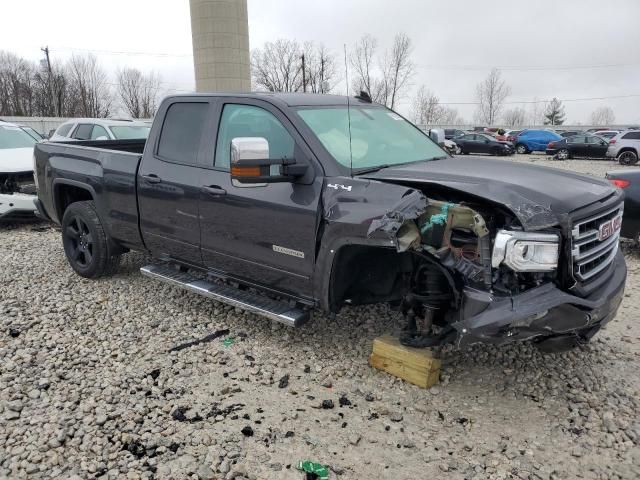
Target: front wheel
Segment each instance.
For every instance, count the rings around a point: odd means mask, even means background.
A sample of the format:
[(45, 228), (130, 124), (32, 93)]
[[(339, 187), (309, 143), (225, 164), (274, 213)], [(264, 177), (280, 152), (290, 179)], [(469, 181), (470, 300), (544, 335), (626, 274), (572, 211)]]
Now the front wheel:
[(516, 147), (516, 152), (519, 154), (524, 154), (528, 153), (528, 151), (527, 147), (523, 144), (518, 144)]
[(120, 260), (120, 255), (110, 255), (108, 240), (100, 221), (93, 201), (82, 201), (73, 203), (66, 209), (62, 221), (62, 237), (64, 250), (69, 264), (76, 273), (86, 278), (95, 278), (112, 273), (116, 270)]
[(619, 154), (618, 159), (619, 163), (622, 165), (633, 165), (637, 163), (638, 161), (638, 157), (635, 152), (628, 150)]

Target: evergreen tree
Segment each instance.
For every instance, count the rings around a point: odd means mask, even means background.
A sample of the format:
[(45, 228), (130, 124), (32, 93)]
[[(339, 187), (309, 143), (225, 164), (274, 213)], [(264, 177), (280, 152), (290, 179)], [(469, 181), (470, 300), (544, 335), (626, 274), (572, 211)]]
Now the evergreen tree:
[(545, 115), (544, 125), (562, 125), (565, 119), (564, 108), (561, 101), (554, 97), (549, 103), (546, 107), (544, 117)]

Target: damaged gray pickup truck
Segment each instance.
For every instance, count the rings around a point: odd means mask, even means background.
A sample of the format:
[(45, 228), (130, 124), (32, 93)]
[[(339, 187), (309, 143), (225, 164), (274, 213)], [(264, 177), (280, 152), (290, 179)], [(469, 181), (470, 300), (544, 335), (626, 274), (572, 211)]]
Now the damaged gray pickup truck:
[(478, 157), (450, 157), (422, 131), (391, 110), (371, 102), (365, 94), (354, 98), (324, 95), (255, 93), (172, 96), (163, 101), (147, 140), (118, 141), (46, 142), (34, 146), (39, 213), (62, 226), (63, 247), (72, 268), (80, 275), (91, 278), (115, 271), (120, 255), (132, 249), (147, 252), (157, 261), (140, 269), (143, 274), (296, 327), (308, 320), (313, 307), (336, 313), (343, 306), (388, 302), (403, 314), (403, 344), (426, 346), (454, 343), (461, 346), (477, 342), (501, 343), (531, 339), (544, 351), (558, 351), (586, 341), (615, 316), (624, 292), (626, 266), (618, 245), (624, 194), (606, 181), (559, 170)]

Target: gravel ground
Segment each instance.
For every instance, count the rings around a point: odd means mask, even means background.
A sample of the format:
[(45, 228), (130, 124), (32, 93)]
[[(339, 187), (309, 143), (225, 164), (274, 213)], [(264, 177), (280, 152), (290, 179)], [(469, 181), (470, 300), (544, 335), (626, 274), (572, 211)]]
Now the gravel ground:
[[(623, 245), (629, 268), (627, 293), (617, 319), (599, 333), (590, 345), (568, 353), (543, 356), (528, 343), (496, 348), (482, 344), (462, 351), (445, 348), (440, 385), (425, 391), (367, 366), (372, 339), (395, 328), (400, 315), (382, 306), (345, 309), (334, 321), (317, 312), (311, 324), (297, 331), (142, 277), (137, 270), (148, 260), (141, 254), (128, 254), (115, 277), (89, 282), (73, 273), (65, 261), (58, 231), (41, 224), (0, 226), (0, 478), (197, 478), (302, 479), (294, 464), (304, 458), (331, 465), (331, 478), (350, 479), (376, 478), (531, 479), (636, 479), (640, 477), (640, 327), (637, 321), (640, 305), (633, 292), (640, 279), (640, 255), (629, 242)], [(530, 155), (515, 159), (602, 175), (613, 163), (590, 161), (549, 162), (544, 156)], [(184, 344), (215, 333), (220, 336), (190, 345)]]

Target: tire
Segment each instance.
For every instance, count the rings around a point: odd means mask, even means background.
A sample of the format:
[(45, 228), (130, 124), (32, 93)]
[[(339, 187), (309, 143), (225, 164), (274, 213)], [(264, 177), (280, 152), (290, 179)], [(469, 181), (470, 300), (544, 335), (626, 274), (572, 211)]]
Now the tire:
[(556, 153), (555, 158), (558, 160), (565, 160), (570, 159), (570, 155), (568, 149), (561, 149)]
[(70, 265), (77, 274), (86, 278), (96, 278), (114, 273), (117, 269), (120, 261), (120, 255), (111, 255), (108, 240), (99, 218), (93, 201), (82, 201), (73, 203), (68, 207), (64, 213), (62, 221), (62, 237), (65, 254)]
[(637, 154), (633, 151), (631, 150), (627, 150), (622, 152), (617, 156), (618, 160), (621, 165), (633, 165), (637, 163), (638, 162), (638, 158)]
[(523, 144), (520, 144), (516, 145), (516, 152), (519, 154), (524, 154), (529, 153), (528, 148)]

